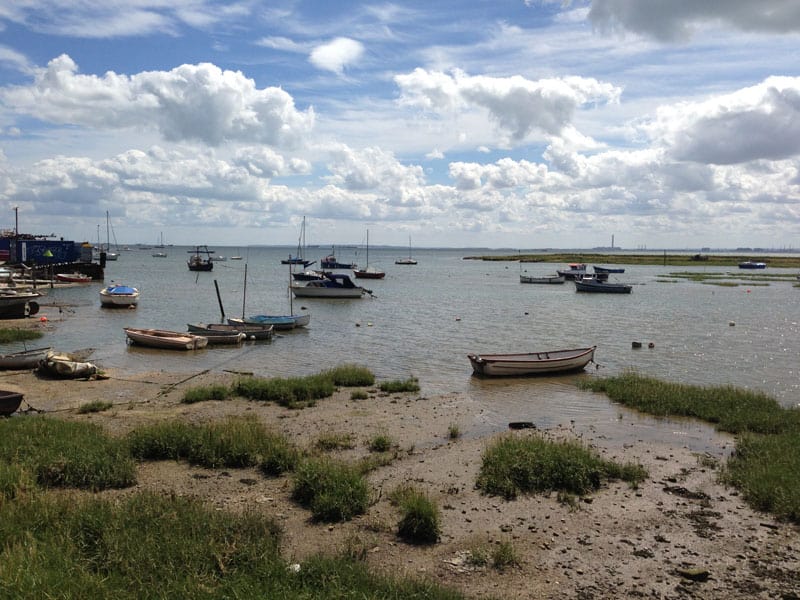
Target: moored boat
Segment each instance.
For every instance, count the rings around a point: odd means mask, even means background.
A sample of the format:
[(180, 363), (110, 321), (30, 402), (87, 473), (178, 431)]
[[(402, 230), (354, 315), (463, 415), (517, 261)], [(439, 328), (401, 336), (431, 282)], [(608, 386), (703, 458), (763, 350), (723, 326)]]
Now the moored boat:
[(628, 284), (604, 281), (596, 278), (584, 278), (582, 279), (575, 279), (574, 281), (577, 292), (606, 293), (629, 294), (632, 290), (632, 286)]
[[(214, 250), (209, 250), (207, 246), (201, 246), (197, 245), (193, 251), (188, 251), (193, 254), (187, 262), (188, 268), (191, 271), (213, 271), (213, 260), (211, 256), (214, 252)], [(200, 255), (205, 253), (205, 258)]]
[(511, 354), (467, 354), (475, 375), (496, 376), (522, 376), (570, 372), (582, 370), (593, 359), (596, 346), (583, 348)]
[(574, 280), (583, 277), (586, 273), (586, 263), (570, 263), (567, 269), (561, 269), (557, 270), (557, 274), (563, 276), (569, 280)]
[(334, 299), (351, 298), (360, 298), (366, 293), (372, 293), (368, 290), (355, 284), (348, 275), (339, 273), (328, 273), (325, 279), (320, 280), (310, 281), (302, 285), (294, 284), (290, 286), (291, 291), (296, 297), (311, 298), (330, 298)]
[(190, 333), (179, 332), (167, 330), (134, 328), (123, 328), (130, 343), (155, 348), (163, 349), (186, 350), (194, 350), (203, 348), (208, 345), (208, 338)]
[(240, 323), (236, 324), (226, 323), (198, 323), (196, 324), (188, 324), (188, 332), (200, 335), (214, 334), (218, 332), (235, 333), (241, 333), (245, 335), (245, 339), (250, 340), (264, 340), (271, 339), (273, 335), (274, 326), (270, 324), (258, 323)]
[(310, 323), (311, 314), (272, 315), (262, 314), (248, 316), (243, 318), (228, 318), (227, 322), (234, 325), (243, 324), (265, 324), (272, 325), (274, 329), (284, 331), (304, 327)]
[(134, 308), (137, 306), (140, 294), (139, 290), (134, 287), (112, 283), (112, 284), (104, 288), (99, 292), (101, 304), (104, 307), (115, 308), (119, 307), (126, 308)]
[(0, 289), (0, 318), (20, 318), (37, 314), (39, 309), (39, 305), (35, 300), (41, 297), (41, 293), (33, 291), (17, 290), (6, 288)]
[(738, 266), (741, 269), (765, 269), (767, 266), (765, 262), (748, 261), (749, 260), (744, 262), (739, 263)]
[(90, 283), (92, 280), (91, 276), (82, 273), (75, 272), (71, 273), (59, 273), (55, 275), (55, 279), (61, 282), (70, 283)]
[(610, 273), (619, 274), (625, 272), (625, 268), (615, 268), (596, 266), (596, 264), (593, 268), (595, 273)]
[(520, 283), (535, 284), (563, 284), (567, 279), (562, 275), (538, 276), (532, 276), (520, 274)]

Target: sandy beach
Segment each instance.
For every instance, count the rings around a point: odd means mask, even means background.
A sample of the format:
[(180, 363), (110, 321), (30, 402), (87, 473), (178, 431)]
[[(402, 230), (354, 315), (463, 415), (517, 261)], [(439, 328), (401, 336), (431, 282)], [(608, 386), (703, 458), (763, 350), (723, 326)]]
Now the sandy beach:
[[(367, 455), (366, 441), (377, 434), (389, 435), (397, 445), (397, 459), (369, 474), (374, 500), (366, 515), (342, 524), (313, 523), (308, 512), (290, 501), (291, 477), (268, 479), (255, 470), (209, 470), (171, 461), (141, 464), (136, 487), (102, 493), (109, 497), (153, 490), (200, 497), (221, 510), (258, 509), (277, 518), (284, 528), (284, 555), (302, 567), (304, 558), (313, 553), (346, 551), (364, 556), (373, 567), (394, 575), (430, 578), (476, 598), (617, 598), (637, 596), (659, 598), (796, 598), (800, 587), (800, 538), (798, 528), (751, 510), (735, 491), (717, 483), (718, 459), (732, 448), (733, 438), (719, 436), (719, 456), (698, 456), (685, 448), (633, 443), (621, 447), (568, 423), (547, 431), (526, 430), (502, 432), (493, 435), (540, 435), (577, 438), (606, 457), (643, 464), (651, 476), (636, 490), (620, 482), (605, 483), (598, 491), (572, 506), (558, 502), (555, 494), (526, 496), (510, 501), (482, 494), (474, 487), (483, 451), (492, 438), (470, 436), (471, 425), (479, 418), (480, 408), (465, 395), (385, 394), (369, 388), (367, 400), (352, 400), (348, 388), (308, 409), (296, 410), (240, 399), (183, 405), (180, 401), (186, 388), (231, 380), (238, 375), (226, 372), (128, 374), (109, 370), (103, 380), (48, 380), (30, 372), (2, 372), (3, 388), (24, 391), (23, 412), (97, 423), (116, 436), (142, 424), (176, 418), (198, 423), (236, 415), (250, 415), (289, 437), (300, 447), (310, 449), (322, 432), (351, 435), (355, 447), (334, 453), (345, 460)], [(442, 512), (442, 538), (432, 546), (415, 546), (404, 543), (395, 535), (399, 514), (387, 497), (401, 484), (412, 484), (430, 494)], [(503, 542), (509, 542), (520, 565), (501, 570), (472, 564), (469, 553), (492, 548)], [(75, 409), (92, 400), (112, 401), (112, 410), (78, 416)], [(453, 424), (464, 434), (452, 440), (447, 433)]]

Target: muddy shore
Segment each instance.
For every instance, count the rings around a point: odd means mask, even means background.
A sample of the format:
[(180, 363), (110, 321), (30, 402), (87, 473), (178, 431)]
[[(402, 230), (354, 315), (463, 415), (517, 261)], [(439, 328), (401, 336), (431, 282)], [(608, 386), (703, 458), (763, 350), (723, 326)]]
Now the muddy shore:
[[(518, 598), (797, 598), (800, 588), (800, 529), (750, 509), (735, 490), (718, 484), (719, 459), (734, 441), (720, 435), (720, 454), (699, 456), (682, 447), (644, 443), (620, 446), (593, 433), (590, 426), (580, 430), (568, 423), (545, 432), (530, 430), (499, 432), (493, 435), (576, 437), (609, 459), (640, 462), (651, 475), (637, 490), (614, 481), (572, 506), (558, 502), (555, 494), (527, 496), (511, 501), (481, 494), (474, 486), (483, 450), (492, 438), (469, 435), (481, 409), (466, 395), (385, 394), (369, 388), (367, 400), (352, 400), (346, 389), (308, 409), (294, 410), (240, 399), (184, 405), (180, 401), (187, 388), (216, 382), (229, 383), (236, 375), (226, 372), (130, 374), (106, 370), (107, 379), (54, 381), (29, 372), (0, 372), (1, 387), (26, 393), (19, 418), (38, 415), (97, 423), (118, 436), (141, 424), (176, 418), (200, 423), (233, 415), (251, 415), (284, 434), (301, 447), (310, 448), (322, 432), (347, 434), (357, 441), (354, 448), (337, 452), (344, 459), (367, 455), (366, 442), (377, 434), (389, 435), (398, 445), (398, 459), (370, 474), (374, 502), (366, 514), (350, 522), (331, 525), (311, 522), (309, 513), (290, 501), (291, 478), (267, 479), (255, 470), (208, 470), (174, 462), (142, 463), (136, 487), (102, 493), (110, 498), (147, 489), (199, 497), (220, 509), (236, 511), (254, 507), (279, 519), (284, 529), (284, 554), (299, 565), (310, 553), (359, 550), (371, 565), (390, 574), (430, 578), (473, 597)], [(422, 547), (405, 544), (396, 535), (398, 514), (387, 498), (393, 489), (408, 482), (424, 490), (436, 501), (442, 512), (442, 537), (439, 543)], [(509, 542), (520, 565), (502, 570), (472, 564), (466, 557), (477, 548), (489, 549), (502, 542)], [(101, 413), (77, 415), (78, 406), (96, 400), (111, 401), (114, 408)], [(464, 435), (450, 440), (450, 426), (456, 426)]]

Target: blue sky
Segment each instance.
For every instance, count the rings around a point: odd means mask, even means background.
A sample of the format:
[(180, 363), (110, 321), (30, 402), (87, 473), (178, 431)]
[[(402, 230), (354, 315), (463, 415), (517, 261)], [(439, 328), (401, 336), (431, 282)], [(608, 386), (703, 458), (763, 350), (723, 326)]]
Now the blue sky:
[(371, 243), (442, 247), (585, 248), (615, 244), (625, 248), (800, 248), (800, 4), (795, 0), (647, 0), (426, 2), (133, 0), (30, 0), (18, 3), (0, 0), (0, 228), (13, 228), (17, 206), (21, 231), (94, 241), (108, 211), (119, 243), (156, 242), (162, 233), (169, 244), (295, 244), (305, 214), (309, 244), (362, 244), (369, 229)]

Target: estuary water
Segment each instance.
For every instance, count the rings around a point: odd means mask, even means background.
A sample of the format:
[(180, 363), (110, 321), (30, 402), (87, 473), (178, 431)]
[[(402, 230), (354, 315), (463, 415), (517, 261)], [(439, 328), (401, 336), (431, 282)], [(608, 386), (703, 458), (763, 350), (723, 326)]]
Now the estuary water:
[[(650, 419), (614, 405), (600, 395), (577, 390), (576, 378), (615, 374), (631, 369), (663, 379), (700, 385), (727, 384), (766, 392), (788, 407), (800, 403), (800, 291), (794, 280), (724, 287), (665, 277), (676, 271), (740, 273), (734, 268), (647, 266), (625, 266), (626, 272), (610, 278), (634, 285), (631, 295), (577, 293), (571, 281), (561, 285), (519, 284), (519, 274), (547, 275), (564, 264), (469, 261), (466, 256), (501, 252), (482, 250), (414, 250), (415, 266), (394, 265), (394, 260), (409, 253), (396, 249), (370, 249), (370, 264), (387, 271), (385, 280), (356, 280), (373, 294), (357, 300), (289, 299), (289, 267), (280, 263), (292, 250), (272, 247), (214, 248), (218, 256), (242, 255), (242, 260), (217, 261), (212, 272), (190, 272), (186, 265), (189, 247), (168, 247), (165, 258), (152, 257), (153, 250), (122, 250), (119, 260), (107, 263), (105, 280), (135, 286), (142, 292), (137, 310), (100, 308), (100, 283), (48, 291), (38, 317), (48, 316), (52, 324), (44, 343), (64, 351), (94, 347), (91, 359), (101, 368), (118, 368), (128, 372), (171, 371), (188, 374), (206, 369), (244, 371), (263, 376), (309, 375), (348, 362), (371, 368), (379, 380), (417, 377), (426, 398), (455, 392), (463, 401), (479, 403), (481, 422), (461, 424), (461, 431), (479, 433), (505, 427), (510, 420), (530, 420), (542, 427), (577, 423), (621, 442), (653, 436), (677, 436), (701, 451), (708, 438), (707, 428), (688, 423)], [(311, 312), (309, 327), (276, 336), (272, 342), (248, 342), (238, 347), (216, 347), (188, 353), (153, 350), (127, 345), (123, 326), (184, 330), (189, 322), (219, 322), (222, 316)], [(596, 345), (595, 362), (584, 374), (555, 377), (489, 380), (472, 377), (467, 353), (524, 352), (579, 347)], [(336, 248), (338, 260), (364, 264), (363, 250)], [(309, 258), (318, 260), (329, 251), (328, 247), (309, 249)], [(768, 268), (760, 274), (789, 273), (784, 269)], [(632, 341), (642, 342), (641, 349), (632, 349)]]

